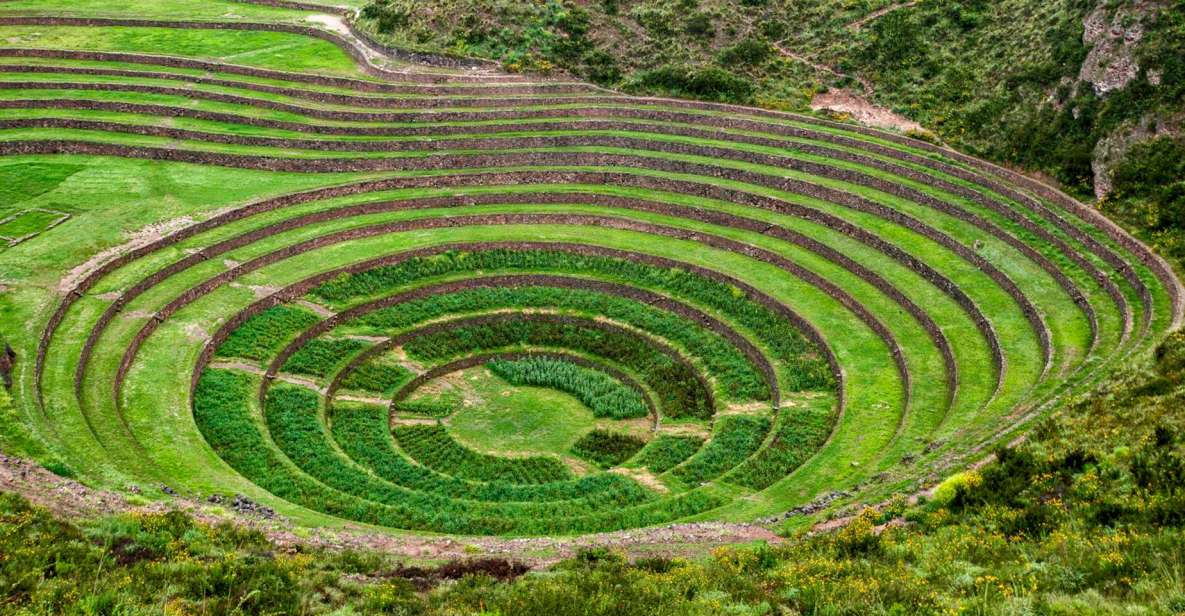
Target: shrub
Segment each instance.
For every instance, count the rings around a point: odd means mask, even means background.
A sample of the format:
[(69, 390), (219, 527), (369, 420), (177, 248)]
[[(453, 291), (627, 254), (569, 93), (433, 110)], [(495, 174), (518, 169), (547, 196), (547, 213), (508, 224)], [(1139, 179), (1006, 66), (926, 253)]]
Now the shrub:
[(693, 436), (683, 436), (661, 435), (654, 439), (643, 449), (638, 458), (638, 463), (655, 473), (662, 473), (673, 468), (690, 457), (703, 446), (704, 440)]
[(487, 368), (512, 384), (548, 387), (571, 394), (592, 410), (595, 416), (622, 419), (645, 417), (649, 412), (641, 392), (602, 372), (553, 357), (531, 357), (512, 361), (500, 360), (489, 362)]
[(252, 317), (229, 334), (227, 338), (216, 351), (217, 357), (236, 357), (261, 361), (273, 356), (281, 350), (297, 333), (306, 329), (320, 321), (318, 316), (305, 309), (286, 305), (280, 305), (268, 309)]
[(718, 418), (712, 437), (704, 448), (685, 463), (672, 471), (673, 476), (689, 485), (695, 485), (712, 480), (733, 468), (757, 451), (770, 428), (769, 418), (743, 415), (729, 415)]
[(752, 100), (754, 87), (751, 82), (722, 68), (716, 67), (694, 68), (668, 65), (659, 68), (641, 72), (635, 75), (626, 85), (627, 90), (639, 93), (655, 93), (678, 97), (690, 98), (729, 103), (746, 103)]
[(717, 60), (720, 64), (728, 66), (739, 65), (756, 66), (764, 63), (774, 56), (775, 51), (773, 47), (767, 40), (759, 38), (747, 38), (721, 51), (718, 55)]
[(572, 452), (579, 457), (594, 463), (598, 466), (605, 469), (620, 465), (632, 457), (645, 446), (645, 442), (640, 438), (629, 435), (601, 430), (593, 430), (587, 434), (574, 444)]

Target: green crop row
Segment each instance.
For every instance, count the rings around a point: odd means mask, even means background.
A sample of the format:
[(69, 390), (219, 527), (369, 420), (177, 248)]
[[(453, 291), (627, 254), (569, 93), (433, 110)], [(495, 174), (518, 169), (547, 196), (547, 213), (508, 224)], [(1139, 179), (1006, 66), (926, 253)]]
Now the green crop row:
[[(472, 534), (584, 532), (613, 529), (683, 517), (719, 504), (718, 500), (703, 494), (594, 511), (592, 502), (574, 501), (532, 504), (506, 503), (466, 504), (431, 494), (420, 493), (390, 485), (354, 466), (350, 460), (332, 450), (316, 414), (316, 393), (287, 385), (275, 388), (267, 403), (266, 420), (280, 451), (266, 440), (251, 417), (250, 405), (257, 382), (251, 375), (232, 371), (210, 369), (203, 373), (194, 396), (195, 420), (213, 448), (237, 471), (266, 490), (293, 503), (349, 520), (407, 529)], [(302, 467), (293, 466), (291, 459), (299, 459)]]
[(705, 444), (703, 439), (693, 436), (660, 435), (649, 443), (638, 455), (637, 463), (655, 473), (662, 473), (675, 467), (695, 454)]
[(337, 403), (331, 411), (332, 435), (345, 452), (353, 459), (386, 480), (415, 490), (429, 492), (452, 498), (480, 501), (509, 502), (566, 501), (570, 500), (595, 501), (599, 505), (618, 507), (631, 506), (648, 500), (654, 495), (626, 477), (605, 473), (590, 475), (569, 481), (522, 485), (503, 481), (483, 482), (468, 481), (440, 473), (413, 462), (396, 450), (387, 423), (387, 411), (383, 407), (350, 403)]
[(442, 426), (426, 425), (397, 426), (393, 431), (400, 448), (417, 462), (429, 468), (458, 478), (476, 481), (502, 481), (517, 484), (541, 484), (572, 479), (572, 475), (565, 465), (556, 458), (538, 456), (519, 458), (503, 458), (480, 453), (460, 445)]
[(656, 290), (712, 308), (745, 328), (765, 345), (780, 362), (788, 367), (787, 390), (829, 389), (834, 386), (832, 372), (823, 357), (793, 324), (749, 297), (740, 289), (684, 269), (664, 268), (625, 259), (592, 255), (580, 255), (558, 250), (498, 250), (454, 251), (428, 257), (411, 259), (403, 263), (341, 276), (313, 290), (312, 296), (338, 306), (363, 298), (384, 294), (423, 278), (466, 272), (481, 271), (518, 270), (595, 275), (621, 281), (631, 286)]
[(646, 442), (635, 436), (597, 429), (588, 433), (573, 445), (572, 452), (579, 457), (589, 461), (604, 469), (620, 465), (638, 453), (645, 446)]
[(788, 475), (818, 450), (831, 432), (834, 421), (834, 414), (831, 408), (784, 408), (778, 420), (773, 441), (747, 459), (725, 477), (727, 481), (755, 489), (764, 489)]
[(639, 374), (644, 382), (657, 394), (664, 413), (671, 417), (710, 417), (714, 411), (711, 402), (690, 366), (674, 360), (639, 336), (623, 332), (604, 330), (577, 324), (523, 320), (508, 320), (482, 324), (464, 325), (418, 337), (404, 346), (406, 352), (416, 360), (437, 361), (470, 354), (475, 351), (537, 347), (577, 350), (616, 362)]
[(341, 385), (342, 389), (364, 391), (388, 396), (394, 393), (398, 388), (411, 380), (415, 376), (412, 372), (404, 367), (385, 362), (383, 358), (379, 357), (362, 362), (347, 374), (342, 380)]
[(690, 486), (713, 480), (738, 465), (758, 451), (771, 426), (769, 418), (743, 415), (730, 415), (719, 418), (711, 439), (699, 452), (685, 463), (675, 468), (672, 473), (677, 479)]
[(319, 338), (310, 340), (300, 347), (284, 364), (282, 370), (289, 373), (307, 375), (324, 378), (333, 374), (350, 358), (369, 346), (366, 342), (353, 339), (331, 339)]
[(472, 289), (411, 302), (378, 311), (357, 320), (353, 325), (370, 328), (406, 327), (415, 323), (447, 315), (510, 308), (567, 309), (618, 320), (676, 343), (703, 362), (707, 370), (717, 377), (724, 396), (737, 401), (765, 400), (769, 398), (768, 387), (750, 360), (722, 337), (691, 322), (634, 301), (597, 292), (549, 287), (503, 288)]
[(489, 362), (487, 366), (491, 371), (514, 385), (547, 387), (571, 394), (591, 409), (595, 416), (622, 419), (645, 417), (648, 413), (648, 408), (641, 392), (623, 383), (603, 372), (554, 357), (530, 357), (517, 360), (497, 360)]
[(452, 414), (457, 408), (454, 404), (444, 401), (423, 399), (425, 400), (406, 400), (395, 403), (395, 408), (398, 412), (434, 418), (443, 418)]
[(289, 305), (280, 305), (268, 309), (252, 317), (231, 332), (227, 338), (216, 350), (216, 355), (220, 357), (237, 357), (259, 361), (263, 361), (279, 352), (285, 344), (298, 333), (317, 323), (320, 319), (310, 311)]
[(418, 323), (448, 315), (511, 308), (565, 309), (614, 319), (678, 344), (690, 354), (702, 360), (706, 369), (719, 381), (723, 395), (737, 401), (769, 400), (769, 388), (752, 361), (726, 339), (694, 322), (633, 300), (595, 291), (539, 286), (522, 287), (475, 288), (403, 303), (376, 311), (347, 324), (364, 328), (371, 333), (385, 333), (390, 329), (403, 329)]

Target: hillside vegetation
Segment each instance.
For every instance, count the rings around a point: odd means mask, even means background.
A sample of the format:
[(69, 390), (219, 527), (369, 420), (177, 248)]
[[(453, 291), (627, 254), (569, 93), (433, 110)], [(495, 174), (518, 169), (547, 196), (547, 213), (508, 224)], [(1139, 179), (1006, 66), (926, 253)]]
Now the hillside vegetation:
[(603, 85), (640, 93), (666, 94), (792, 109), (804, 109), (818, 91), (845, 88), (914, 119), (952, 145), (996, 160), (1047, 173), (1074, 191), (1085, 193), (1100, 183), (1108, 189), (1113, 168), (1124, 160), (1132, 142), (1180, 133), (1185, 105), (1185, 4), (1179, 1), (1030, 0), (888, 1), (835, 2), (818, 0), (620, 0), (574, 1), (374, 0), (363, 8), (364, 24), (398, 44), (495, 58), (514, 70), (545, 71), (561, 69)]

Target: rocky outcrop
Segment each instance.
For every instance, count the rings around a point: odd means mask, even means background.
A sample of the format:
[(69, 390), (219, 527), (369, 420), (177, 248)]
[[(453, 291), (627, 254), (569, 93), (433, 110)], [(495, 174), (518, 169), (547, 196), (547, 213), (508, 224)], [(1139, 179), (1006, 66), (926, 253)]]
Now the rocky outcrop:
[(1094, 177), (1094, 188), (1096, 196), (1101, 199), (1110, 194), (1113, 188), (1113, 173), (1117, 166), (1122, 163), (1132, 148), (1139, 144), (1162, 136), (1179, 135), (1185, 122), (1185, 112), (1171, 117), (1164, 117), (1153, 114), (1142, 117), (1137, 122), (1125, 124), (1097, 143), (1094, 149), (1091, 164)]
[(12, 375), (14, 368), (16, 359), (16, 355), (12, 347), (4, 343), (2, 352), (0, 352), (0, 381), (2, 381), (5, 388), (11, 388), (13, 384)]
[(1079, 81), (1089, 83), (1098, 95), (1103, 95), (1124, 88), (1138, 76), (1140, 68), (1136, 59), (1136, 50), (1145, 33), (1148, 22), (1162, 3), (1158, 1), (1138, 1), (1112, 8), (1108, 2), (1101, 2), (1084, 20), (1083, 42), (1090, 50), (1080, 69)]

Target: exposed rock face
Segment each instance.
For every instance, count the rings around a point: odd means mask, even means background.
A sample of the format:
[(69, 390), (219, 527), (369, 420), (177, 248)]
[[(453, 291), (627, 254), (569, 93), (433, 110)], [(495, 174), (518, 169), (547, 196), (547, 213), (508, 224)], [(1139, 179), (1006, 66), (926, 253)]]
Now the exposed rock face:
[(0, 351), (0, 380), (5, 388), (11, 388), (13, 384), (12, 379), (12, 374), (16, 359), (16, 355), (12, 348), (5, 343)]
[[(1140, 76), (1141, 70), (1145, 70), (1149, 84), (1158, 85), (1163, 77), (1163, 67), (1139, 67), (1136, 55), (1148, 27), (1165, 5), (1164, 0), (1131, 0), (1117, 4), (1106, 0), (1099, 0), (1096, 7), (1084, 20), (1083, 42), (1090, 50), (1079, 71), (1078, 84), (1089, 84), (1097, 95), (1104, 96), (1123, 89)], [(1166, 117), (1150, 113), (1134, 122), (1130, 122), (1116, 129), (1095, 145), (1091, 163), (1094, 179), (1095, 196), (1101, 199), (1113, 190), (1112, 177), (1115, 167), (1121, 163), (1133, 146), (1145, 141), (1169, 134), (1179, 134), (1183, 116)]]
[(1139, 74), (1139, 67), (1135, 58), (1135, 51), (1144, 35), (1146, 19), (1160, 6), (1159, 2), (1137, 1), (1114, 9), (1108, 7), (1109, 2), (1100, 2), (1094, 11), (1088, 15), (1084, 21), (1083, 43), (1091, 49), (1080, 70), (1079, 80), (1091, 84), (1097, 94), (1102, 95), (1124, 88)]
[(1095, 147), (1091, 163), (1094, 176), (1094, 193), (1100, 199), (1108, 195), (1113, 188), (1112, 176), (1115, 168), (1125, 159), (1128, 152), (1137, 144), (1163, 136), (1180, 134), (1185, 120), (1185, 114), (1169, 118), (1151, 115), (1141, 118), (1138, 122), (1125, 125), (1098, 142)]

